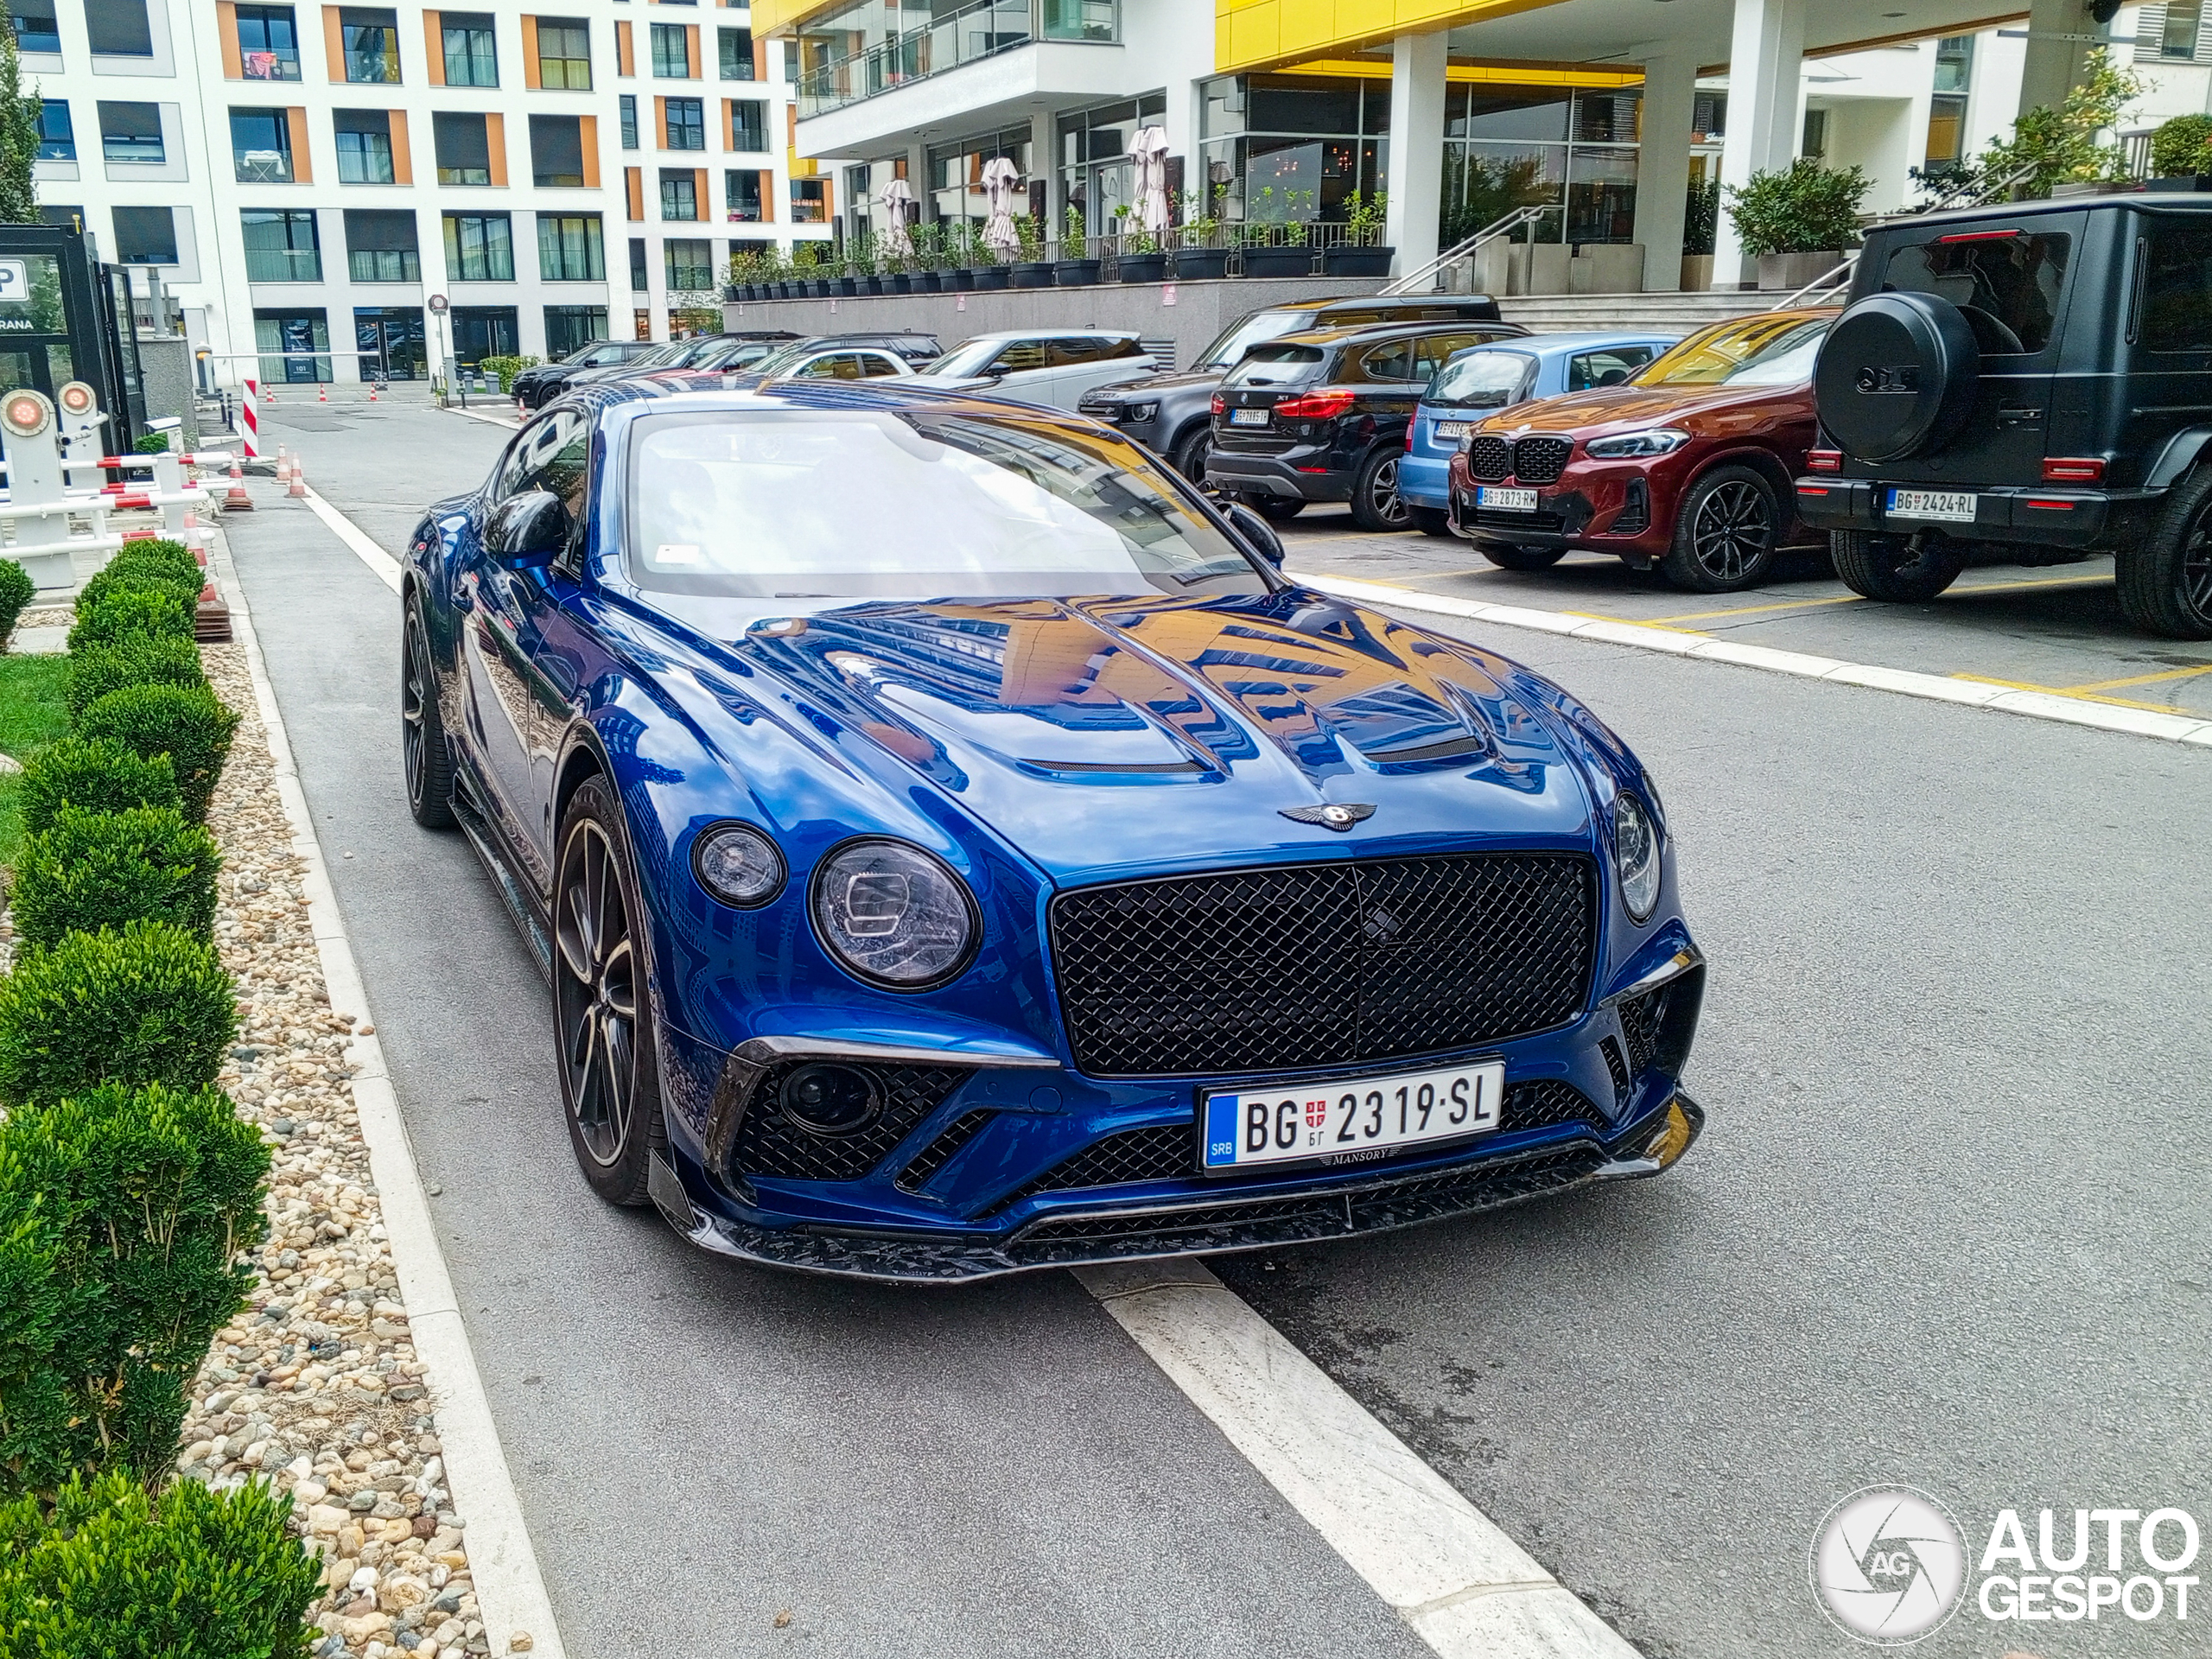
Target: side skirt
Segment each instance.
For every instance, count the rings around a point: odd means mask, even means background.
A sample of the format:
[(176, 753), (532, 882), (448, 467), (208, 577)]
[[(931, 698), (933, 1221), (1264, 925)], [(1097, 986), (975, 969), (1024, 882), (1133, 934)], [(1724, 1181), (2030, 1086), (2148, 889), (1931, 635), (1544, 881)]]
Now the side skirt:
[(465, 761), (455, 768), (455, 785), (451, 799), (454, 815), (530, 950), (541, 977), (550, 988), (552, 983), (552, 951), (548, 918), (499, 851), (499, 835), (476, 802), (474, 780)]

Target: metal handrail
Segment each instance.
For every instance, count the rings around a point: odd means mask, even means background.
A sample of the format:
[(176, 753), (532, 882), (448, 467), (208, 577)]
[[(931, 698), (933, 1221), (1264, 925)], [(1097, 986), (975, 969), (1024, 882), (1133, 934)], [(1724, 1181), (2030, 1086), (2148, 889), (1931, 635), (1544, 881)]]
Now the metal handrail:
[(1549, 213), (1564, 210), (1561, 203), (1529, 204), (1512, 210), (1485, 227), (1440, 253), (1423, 265), (1382, 289), (1382, 296), (1393, 296), (1411, 293), (1424, 278), (1433, 287), (1433, 278), (1449, 265), (1473, 254), (1483, 244), (1532, 224)]
[[(1120, 0), (1075, 0), (1077, 20), (1072, 27), (1047, 15), (1052, 0), (977, 0), (866, 49), (825, 63), (801, 75), (795, 88), (802, 118), (826, 113), (967, 64), (1039, 42), (1120, 44)], [(969, 27), (976, 19), (988, 16), (988, 27), (979, 29)], [(1089, 16), (1096, 8), (1103, 19), (1094, 25)]]
[(1779, 311), (1796, 308), (1814, 296), (1828, 294), (1848, 286), (1859, 256), (1857, 250), (1847, 254), (1840, 264), (1789, 296), (1773, 308)]

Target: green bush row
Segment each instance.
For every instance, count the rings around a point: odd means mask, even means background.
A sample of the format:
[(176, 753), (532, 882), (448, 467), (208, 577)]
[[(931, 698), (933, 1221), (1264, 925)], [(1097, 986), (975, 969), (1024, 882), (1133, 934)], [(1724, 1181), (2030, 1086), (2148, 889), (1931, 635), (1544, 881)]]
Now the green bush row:
[(156, 1084), (192, 1091), (212, 1086), (238, 1027), (232, 982), (211, 944), (172, 925), (138, 919), (111, 931), (71, 933), (48, 950), (29, 955), (0, 985), (0, 1104), (11, 1108), (57, 1102), (106, 1084), (136, 1086)]
[(96, 812), (63, 805), (44, 831), (27, 837), (18, 857), (10, 900), (18, 937), (32, 952), (54, 945), (66, 936), (147, 919), (169, 923), (212, 941), (220, 852), (211, 835), (172, 808), (136, 807), (118, 812)]
[(35, 594), (35, 585), (22, 564), (11, 558), (0, 557), (0, 647), (3, 649), (22, 611)]

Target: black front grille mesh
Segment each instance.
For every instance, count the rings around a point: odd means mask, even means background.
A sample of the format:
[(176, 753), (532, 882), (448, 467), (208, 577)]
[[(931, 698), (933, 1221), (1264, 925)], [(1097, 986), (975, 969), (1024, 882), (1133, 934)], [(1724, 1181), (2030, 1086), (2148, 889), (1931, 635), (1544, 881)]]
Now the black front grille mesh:
[(732, 1171), (739, 1175), (817, 1180), (852, 1180), (869, 1173), (972, 1074), (970, 1068), (866, 1065), (857, 1067), (875, 1079), (881, 1094), (882, 1109), (875, 1120), (859, 1134), (833, 1138), (817, 1136), (785, 1120), (778, 1103), (782, 1080), (809, 1061), (803, 1058), (782, 1062), (772, 1068), (751, 1095), (731, 1155)]
[(1652, 1064), (1657, 1052), (1659, 1030), (1664, 1010), (1668, 987), (1620, 1001), (1618, 1010), (1627, 1048), (1630, 1073), (1639, 1075)]
[(1510, 474), (1512, 462), (1510, 444), (1504, 438), (1485, 435), (1474, 436), (1468, 441), (1467, 452), (1470, 475), (1478, 480), (1492, 482), (1500, 481)]
[(1522, 484), (1541, 485), (1556, 481), (1563, 472), (1573, 448), (1572, 440), (1560, 437), (1533, 435), (1519, 439), (1514, 446), (1513, 462), (1515, 478)]
[(977, 1110), (962, 1114), (911, 1159), (895, 1179), (894, 1184), (901, 1192), (918, 1194), (938, 1173), (991, 1122), (997, 1114), (989, 1110)]
[(1322, 863), (1116, 885), (1063, 893), (1052, 902), (1050, 925), (1065, 1016), (1079, 1069), (1099, 1076), (1189, 1076), (1346, 1065), (1466, 1048), (1566, 1024), (1582, 1007), (1595, 939), (1594, 884), (1589, 860), (1575, 855), (1469, 855)]

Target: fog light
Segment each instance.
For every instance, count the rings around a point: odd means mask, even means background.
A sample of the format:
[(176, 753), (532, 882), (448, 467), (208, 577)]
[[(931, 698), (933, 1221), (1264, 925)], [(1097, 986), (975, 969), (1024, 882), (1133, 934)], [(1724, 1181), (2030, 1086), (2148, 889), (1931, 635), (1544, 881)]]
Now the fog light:
[(779, 1092), (779, 1103), (785, 1120), (808, 1133), (826, 1137), (848, 1136), (868, 1127), (880, 1112), (880, 1096), (869, 1075), (857, 1069), (842, 1065), (820, 1063), (802, 1065), (785, 1079)]
[(1644, 1155), (1663, 1170), (1679, 1159), (1690, 1145), (1694, 1134), (1692, 1126), (1679, 1101), (1669, 1102), (1662, 1123), (1646, 1147)]

